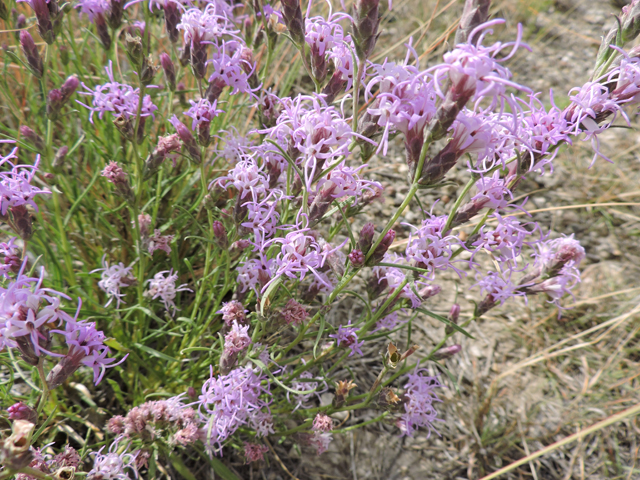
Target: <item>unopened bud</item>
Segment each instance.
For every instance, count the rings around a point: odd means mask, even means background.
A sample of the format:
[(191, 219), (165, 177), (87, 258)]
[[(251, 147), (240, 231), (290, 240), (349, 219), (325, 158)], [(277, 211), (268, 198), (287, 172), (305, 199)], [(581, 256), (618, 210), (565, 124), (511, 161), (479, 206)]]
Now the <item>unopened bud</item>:
[(203, 42), (197, 35), (192, 37), (190, 62), (194, 76), (198, 79), (203, 79), (206, 74), (207, 50), (207, 43)]
[(361, 230), (359, 239), (357, 245), (358, 249), (364, 254), (366, 255), (369, 251), (373, 243), (373, 239), (375, 232), (375, 228), (373, 223), (366, 223)]
[(395, 239), (396, 233), (394, 230), (389, 230), (384, 236), (378, 245), (369, 259), (366, 265), (372, 266), (380, 262)]
[(433, 354), (432, 358), (435, 360), (440, 360), (448, 358), (460, 352), (462, 348), (461, 345), (456, 344), (448, 347), (443, 348)]
[(38, 416), (37, 411), (22, 402), (18, 402), (7, 409), (9, 416), (9, 420), (25, 420), (33, 424), (37, 423)]
[(60, 45), (58, 49), (59, 55), (59, 57), (63, 65), (66, 66), (68, 65), (70, 60), (68, 47), (64, 45)]
[(360, 250), (359, 249), (355, 249), (351, 251), (351, 252), (348, 256), (349, 259), (351, 263), (355, 268), (359, 268), (363, 266), (364, 265), (365, 257), (364, 253)]
[(165, 23), (166, 30), (170, 40), (172, 43), (176, 43), (179, 38), (179, 32), (177, 26), (180, 22), (181, 16), (181, 12), (179, 9), (177, 2), (169, 1), (165, 1), (163, 7), (164, 11)]
[[(460, 312), (460, 306), (457, 304), (453, 304), (451, 308), (448, 316), (448, 320), (453, 324), (457, 324)], [(446, 326), (445, 328), (445, 332), (447, 335), (451, 335), (455, 330), (452, 326)]]
[(338, 71), (335, 71), (328, 82), (323, 89), (322, 93), (327, 104), (331, 104), (335, 99), (339, 93), (343, 90), (346, 84), (346, 80), (344, 80), (342, 72)]
[(489, 11), (491, 0), (466, 0), (463, 12), (455, 38), (455, 44), (458, 44), (467, 42), (469, 34), (478, 26), (487, 21), (489, 17)]
[(379, 0), (356, 0), (353, 6), (353, 12), (352, 16), (353, 20), (353, 38), (359, 59), (363, 61), (369, 57), (374, 47), (378, 37), (379, 17)]
[(143, 62), (141, 69), (140, 76), (140, 82), (145, 85), (149, 85), (152, 81), (154, 77), (159, 69), (160, 68), (154, 65), (153, 64), (152, 58), (150, 54)]
[(305, 43), (305, 21), (302, 14), (299, 0), (281, 0), (283, 20), (289, 31), (290, 36), (299, 48), (303, 47)]
[(43, 139), (35, 132), (29, 127), (24, 125), (19, 127), (19, 130), (21, 135), (27, 143), (34, 147), (37, 151), (41, 153), (45, 151), (45, 144)]
[(166, 82), (168, 86), (170, 91), (174, 92), (176, 89), (176, 77), (175, 68), (173, 62), (168, 54), (164, 52), (160, 54), (160, 62), (162, 66)]
[(108, 12), (107, 21), (110, 27), (114, 30), (118, 29), (121, 25), (123, 16), (124, 8), (124, 0), (110, 0), (109, 3), (110, 7)]
[(97, 13), (94, 18), (94, 23), (96, 27), (96, 32), (101, 44), (106, 52), (111, 48), (112, 41), (106, 19), (103, 13)]
[(22, 30), (20, 33), (20, 41), (21, 47), (25, 56), (31, 72), (38, 79), (42, 78), (44, 70), (43, 62), (36, 45), (32, 37), (28, 31)]
[(34, 11), (37, 20), (38, 32), (48, 45), (54, 44), (55, 38), (54, 26), (51, 20), (58, 20), (57, 18), (52, 19), (52, 9), (55, 17), (61, 17), (62, 15), (55, 0), (52, 1), (53, 5), (51, 5), (45, 0), (31, 0), (30, 4)]
[(1, 19), (6, 23), (9, 21), (10, 17), (10, 12), (3, 0), (0, 0), (0, 19)]
[(215, 240), (216, 245), (222, 249), (227, 249), (228, 245), (228, 237), (227, 232), (222, 222), (218, 221), (214, 221), (212, 227), (213, 225), (214, 242)]
[(192, 134), (182, 122), (174, 115), (170, 121), (176, 130), (179, 137), (182, 142), (184, 147), (194, 162), (194, 163), (199, 164), (201, 163), (201, 153), (200, 148), (197, 144)]

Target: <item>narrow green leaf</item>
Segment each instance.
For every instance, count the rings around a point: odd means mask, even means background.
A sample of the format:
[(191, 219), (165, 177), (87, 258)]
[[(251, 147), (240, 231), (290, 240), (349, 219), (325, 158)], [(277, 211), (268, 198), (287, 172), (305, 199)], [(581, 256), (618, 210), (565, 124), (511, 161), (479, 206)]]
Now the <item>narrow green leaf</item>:
[(165, 354), (154, 349), (138, 343), (134, 343), (134, 346), (145, 352), (158, 358), (160, 358), (169, 361), (178, 363), (181, 361)]
[(429, 316), (440, 321), (446, 325), (451, 327), (455, 330), (461, 333), (469, 338), (474, 339), (474, 337), (467, 332), (456, 324), (452, 322), (446, 318), (440, 315), (434, 313), (422, 308), (417, 308), (416, 310)]

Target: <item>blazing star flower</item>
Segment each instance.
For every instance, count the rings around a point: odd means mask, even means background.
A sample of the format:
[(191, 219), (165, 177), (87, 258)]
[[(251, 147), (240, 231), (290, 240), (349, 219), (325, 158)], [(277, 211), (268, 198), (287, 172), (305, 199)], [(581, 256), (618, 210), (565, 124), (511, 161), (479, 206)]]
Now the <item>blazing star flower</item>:
[(209, 79), (209, 83), (218, 85), (220, 89), (226, 85), (232, 89), (231, 94), (244, 93), (254, 94), (252, 93), (260, 87), (252, 88), (249, 81), (255, 70), (255, 63), (248, 59), (246, 54), (251, 52), (237, 42), (222, 42), (221, 46), (214, 52), (213, 56), (208, 62), (213, 68), (213, 72)]
[(244, 292), (251, 289), (257, 292), (263, 288), (273, 277), (277, 265), (273, 259), (268, 260), (262, 257), (259, 259), (249, 259), (237, 268), (238, 272), (237, 281), (240, 286), (240, 291)]
[(246, 323), (246, 314), (249, 310), (245, 310), (243, 306), (240, 302), (234, 300), (229, 302), (223, 303), (221, 310), (220, 310), (215, 313), (221, 313), (223, 321), (229, 326), (232, 326), (235, 321), (239, 324), (243, 324)]
[(163, 271), (155, 274), (153, 279), (147, 280), (149, 284), (149, 289), (145, 292), (145, 296), (150, 296), (153, 300), (160, 298), (162, 301), (166, 310), (170, 313), (175, 313), (177, 309), (174, 300), (176, 296), (177, 292), (186, 291), (193, 291), (184, 284), (176, 287), (176, 282), (178, 279), (178, 273), (173, 273), (173, 269), (168, 271)]
[(194, 42), (216, 42), (224, 36), (231, 36), (237, 38), (236, 35), (239, 31), (235, 29), (223, 9), (221, 9), (217, 2), (207, 4), (204, 11), (197, 8), (191, 8), (186, 10), (182, 15), (181, 22), (177, 25), (177, 29), (184, 31), (184, 44), (193, 45)]
[(225, 335), (224, 351), (230, 354), (236, 354), (241, 352), (247, 348), (252, 342), (248, 334), (248, 332), (250, 325), (240, 326), (237, 321), (234, 320), (230, 331)]
[(221, 113), (224, 113), (224, 111), (216, 108), (217, 101), (214, 101), (212, 105), (207, 99), (201, 99), (197, 102), (190, 100), (192, 107), (186, 112), (183, 113), (192, 119), (192, 129), (195, 133), (199, 124), (204, 123), (209, 123)]
[(15, 164), (10, 160), (17, 159), (17, 148), (14, 148), (6, 157), (0, 157), (0, 166), (10, 167), (10, 170), (0, 172), (0, 214), (4, 217), (11, 208), (30, 205), (38, 212), (38, 208), (34, 200), (37, 194), (49, 194), (50, 190), (34, 187), (31, 183), (40, 165), (40, 155), (37, 155), (34, 165), (27, 165)]
[[(323, 250), (313, 236), (307, 235), (307, 229), (292, 231), (283, 238), (278, 238), (265, 242), (264, 248), (273, 243), (280, 243), (280, 251), (274, 260), (276, 277), (282, 275), (292, 278), (296, 278), (303, 280), (308, 273), (311, 273), (316, 279), (322, 283), (326, 283), (318, 270), (324, 266), (326, 258), (331, 251)], [(327, 288), (332, 288), (332, 284), (327, 284)]]
[[(498, 99), (507, 100), (505, 88), (510, 87), (529, 92), (527, 88), (515, 83), (510, 80), (512, 76), (511, 72), (500, 64), (512, 57), (520, 46), (530, 50), (527, 45), (521, 43), (522, 31), (522, 26), (518, 24), (518, 34), (515, 42), (504, 43), (498, 42), (489, 47), (483, 46), (482, 43), (486, 35), (492, 33), (491, 27), (498, 24), (504, 23), (504, 20), (496, 19), (478, 26), (470, 33), (467, 43), (457, 45), (455, 49), (443, 55), (444, 64), (431, 68), (434, 73), (435, 86), (442, 98), (446, 97), (439, 89), (439, 85), (443, 84), (445, 75), (450, 80), (453, 90), (470, 91), (477, 103), (484, 97), (489, 97), (493, 99), (492, 107)], [(511, 48), (511, 52), (505, 55), (501, 52), (507, 48)]]
[(168, 256), (171, 252), (171, 248), (169, 245), (175, 237), (174, 235), (161, 235), (161, 230), (155, 228), (154, 235), (149, 237), (148, 251), (151, 254), (157, 250), (163, 250)]
[(404, 404), (405, 412), (400, 418), (397, 423), (403, 435), (412, 436), (417, 428), (424, 427), (428, 428), (427, 438), (429, 437), (432, 430), (436, 431), (433, 426), (433, 421), (442, 421), (437, 416), (437, 412), (432, 403), (441, 401), (437, 396), (434, 390), (442, 386), (436, 377), (429, 376), (422, 374), (428, 371), (424, 368), (420, 368), (418, 363), (413, 373), (408, 375), (408, 383), (404, 386), (406, 401)]
[[(296, 411), (299, 407), (304, 409), (312, 407), (312, 405), (306, 403), (313, 397), (319, 400), (321, 394), (329, 389), (324, 381), (324, 388), (319, 391), (318, 388), (322, 380), (315, 378), (311, 372), (307, 370), (301, 373), (298, 378), (291, 382), (292, 389), (302, 393), (296, 393), (297, 404), (292, 411)], [(287, 400), (291, 401), (290, 396), (290, 392), (287, 392)]]
[(230, 184), (234, 186), (240, 194), (240, 198), (243, 199), (249, 194), (251, 194), (251, 198), (255, 200), (265, 193), (268, 187), (268, 183), (262, 172), (262, 168), (258, 166), (252, 158), (248, 158), (240, 161), (236, 164), (234, 168), (229, 171), (227, 176), (220, 177), (209, 185), (210, 190), (214, 184), (220, 185), (227, 189)]
[(50, 332), (45, 325), (57, 322), (60, 325), (70, 323), (75, 323), (76, 319), (63, 311), (60, 302), (60, 298), (71, 300), (66, 295), (51, 289), (42, 287), (44, 276), (44, 269), (42, 269), (40, 278), (27, 277), (22, 273), (27, 263), (24, 263), (15, 280), (9, 283), (6, 288), (0, 286), (0, 348), (8, 347), (17, 348), (32, 361), (44, 353), (54, 356), (58, 355), (48, 350), (51, 341)]
[(351, 320), (346, 326), (340, 325), (337, 333), (329, 335), (330, 338), (334, 338), (338, 347), (347, 347), (351, 349), (350, 358), (354, 353), (358, 353), (360, 356), (364, 356), (360, 348), (364, 344), (364, 340), (358, 343), (358, 337), (356, 333), (357, 329), (355, 327), (351, 327)]
[(263, 460), (264, 458), (264, 454), (268, 452), (269, 448), (264, 445), (255, 444), (244, 442), (244, 453), (246, 460), (247, 464)]
[(8, 279), (10, 278), (10, 273), (15, 274), (19, 272), (22, 264), (21, 256), (22, 250), (19, 246), (15, 245), (16, 237), (11, 237), (9, 241), (0, 243), (0, 257), (4, 257), (0, 265), (0, 275)]
[(81, 15), (85, 14), (89, 17), (89, 21), (93, 24), (96, 17), (97, 16), (103, 15), (108, 12), (110, 6), (108, 0), (81, 0), (76, 6), (79, 10)]
[(128, 472), (133, 472), (137, 479), (138, 474), (136, 464), (136, 458), (139, 452), (131, 453), (128, 452), (130, 444), (125, 445), (123, 449), (119, 444), (124, 437), (120, 436), (113, 441), (109, 448), (108, 453), (103, 454), (104, 446), (97, 452), (90, 453), (94, 456), (94, 464), (93, 468), (87, 475), (88, 480), (110, 479), (119, 480), (130, 480)]
[(489, 230), (486, 225), (482, 227), (479, 233), (479, 238), (472, 245), (478, 249), (483, 249), (494, 254), (499, 261), (515, 264), (517, 258), (521, 253), (523, 246), (528, 245), (532, 245), (534, 241), (526, 241), (535, 231), (536, 224), (534, 222), (534, 231), (530, 231), (525, 228), (526, 224), (521, 224), (515, 217), (504, 217), (496, 212), (492, 216), (498, 220), (498, 224), (495, 229)]
[(317, 414), (314, 420), (312, 428), (314, 431), (325, 432), (331, 431), (333, 428), (333, 420), (329, 416), (322, 414)]
[(68, 352), (50, 372), (47, 381), (51, 389), (60, 385), (82, 365), (92, 368), (94, 372), (94, 384), (99, 384), (103, 377), (107, 368), (115, 367), (125, 361), (128, 354), (120, 361), (116, 363), (114, 358), (107, 357), (111, 352), (104, 342), (106, 338), (103, 332), (96, 329), (95, 322), (67, 322), (64, 330), (52, 330), (52, 333), (57, 333), (63, 335), (69, 348)]
[(213, 366), (211, 370), (211, 376), (202, 387), (202, 392), (197, 403), (200, 416), (203, 423), (203, 430), (206, 434), (207, 449), (221, 451), (223, 442), (242, 425), (246, 424), (264, 408), (268, 408), (267, 403), (260, 396), (264, 394), (269, 395), (269, 385), (262, 386), (263, 374), (247, 365), (246, 367), (233, 369), (229, 374), (213, 377)]
[(115, 297), (118, 309), (120, 305), (123, 301), (122, 298), (125, 294), (120, 293), (120, 288), (131, 286), (134, 281), (132, 274), (132, 266), (127, 267), (121, 262), (116, 265), (109, 266), (105, 255), (102, 260), (103, 267), (92, 271), (91, 274), (102, 270), (101, 279), (98, 283), (99, 288), (105, 292), (109, 298), (104, 307), (108, 307)]
[(303, 305), (302, 305), (295, 300), (294, 299), (290, 299), (285, 306), (281, 314), (285, 322), (289, 325), (293, 324), (298, 325), (302, 324), (309, 316), (309, 314)]
[[(139, 98), (139, 88), (135, 89), (129, 85), (115, 82), (113, 74), (112, 62), (109, 60), (109, 65), (105, 68), (109, 81), (105, 84), (96, 86), (94, 91), (82, 83), (87, 92), (79, 92), (80, 95), (92, 96), (92, 107), (77, 101), (78, 103), (91, 111), (89, 118), (93, 124), (93, 115), (97, 112), (101, 120), (106, 112), (110, 112), (116, 117), (121, 115), (127, 118), (135, 117), (137, 113)], [(143, 117), (152, 116), (158, 108), (153, 104), (149, 95), (145, 95), (143, 98), (140, 116)]]
[(407, 260), (414, 261), (419, 268), (424, 268), (430, 272), (424, 275), (430, 280), (434, 279), (436, 270), (445, 270), (451, 268), (461, 276), (461, 272), (454, 267), (450, 259), (452, 252), (452, 246), (460, 242), (458, 238), (443, 231), (447, 220), (447, 216), (442, 216), (438, 217), (432, 217), (423, 221), (420, 228), (413, 227), (416, 231), (411, 233), (409, 239), (406, 250)]
[(316, 431), (310, 436), (308, 440), (310, 445), (316, 448), (317, 455), (320, 455), (326, 451), (333, 438), (332, 434), (328, 432), (322, 432)]

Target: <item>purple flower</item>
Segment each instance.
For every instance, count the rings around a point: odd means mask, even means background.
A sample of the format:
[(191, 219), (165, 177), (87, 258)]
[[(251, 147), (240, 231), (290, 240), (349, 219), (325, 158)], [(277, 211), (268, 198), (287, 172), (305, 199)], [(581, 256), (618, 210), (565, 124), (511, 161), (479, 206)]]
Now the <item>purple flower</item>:
[[(460, 91), (471, 91), (477, 103), (484, 97), (489, 97), (493, 99), (494, 105), (498, 98), (507, 99), (506, 88), (511, 87), (521, 90), (528, 91), (528, 89), (511, 81), (512, 73), (500, 64), (512, 57), (520, 46), (529, 49), (526, 45), (521, 43), (522, 29), (521, 25), (518, 26), (518, 34), (515, 42), (503, 43), (498, 42), (489, 47), (483, 46), (482, 42), (487, 34), (492, 33), (491, 27), (498, 24), (504, 23), (505, 20), (497, 19), (485, 23), (475, 28), (469, 36), (467, 43), (457, 45), (455, 49), (443, 56), (444, 64), (433, 67), (436, 88), (443, 83), (445, 74), (453, 88)], [(511, 48), (511, 52), (506, 55), (502, 52), (507, 48)], [(439, 93), (443, 98), (445, 94)]]
[(42, 287), (44, 276), (44, 268), (39, 279), (25, 276), (21, 270), (14, 281), (9, 283), (6, 288), (0, 286), (0, 347), (20, 348), (22, 353), (32, 360), (40, 356), (42, 352), (51, 355), (57, 355), (48, 350), (51, 340), (49, 330), (44, 326), (56, 322), (60, 325), (67, 323), (75, 323), (75, 319), (61, 309), (60, 298), (69, 299), (66, 295), (51, 289)]
[(186, 112), (183, 113), (192, 119), (192, 130), (197, 132), (198, 125), (202, 123), (209, 123), (221, 113), (225, 112), (216, 108), (217, 102), (215, 100), (212, 105), (207, 99), (201, 99), (197, 102), (190, 100), (192, 107)]
[(308, 229), (301, 229), (303, 230), (292, 231), (283, 238), (276, 238), (265, 243), (264, 247), (278, 243), (280, 244), (280, 251), (274, 259), (275, 269), (274, 273), (276, 277), (282, 275), (292, 278), (297, 278), (302, 281), (309, 272), (320, 282), (324, 284), (331, 289), (332, 285), (327, 282), (320, 274), (319, 269), (323, 268), (326, 258), (333, 251), (324, 249), (321, 247), (313, 236), (307, 235)]
[(239, 93), (248, 93), (252, 94), (255, 89), (251, 87), (249, 80), (255, 69), (255, 64), (247, 58), (247, 51), (250, 55), (251, 51), (247, 49), (237, 42), (233, 41), (231, 42), (223, 42), (208, 62), (213, 68), (213, 72), (209, 79), (210, 83), (232, 88), (232, 95)]
[(5, 168), (10, 167), (10, 170), (6, 170), (0, 173), (0, 212), (4, 217), (11, 208), (16, 207), (30, 205), (38, 212), (38, 208), (34, 200), (37, 194), (50, 194), (49, 190), (35, 187), (31, 183), (39, 167), (40, 161), (40, 155), (37, 155), (34, 165), (16, 165), (10, 161), (16, 158), (17, 148), (14, 148), (6, 157), (0, 157), (0, 164)]
[(357, 329), (355, 327), (351, 327), (351, 320), (346, 326), (340, 325), (337, 333), (329, 335), (330, 338), (334, 338), (338, 347), (349, 348), (351, 349), (350, 357), (357, 352), (360, 356), (364, 356), (360, 348), (364, 343), (364, 341), (358, 342), (358, 337), (356, 333)]
[(257, 292), (263, 288), (273, 277), (276, 267), (276, 262), (272, 259), (267, 260), (262, 256), (258, 259), (249, 259), (237, 268), (238, 272), (237, 281), (240, 287), (240, 292), (244, 292), (251, 289)]
[(157, 250), (163, 250), (167, 255), (171, 253), (171, 247), (168, 245), (174, 240), (174, 235), (161, 235), (161, 231), (155, 228), (154, 235), (149, 237), (149, 241), (148, 250), (151, 255)]
[(406, 400), (404, 403), (405, 412), (400, 418), (397, 423), (403, 435), (412, 436), (416, 429), (425, 426), (428, 430), (427, 439), (434, 428), (433, 421), (442, 421), (436, 417), (438, 414), (432, 403), (440, 401), (434, 390), (442, 386), (436, 377), (422, 374), (428, 371), (424, 368), (420, 368), (418, 363), (413, 373), (408, 375), (408, 382), (404, 387)]
[(314, 419), (312, 428), (314, 431), (325, 432), (331, 431), (333, 428), (333, 420), (328, 416), (324, 414), (318, 413)]
[[(104, 68), (110, 81), (104, 84), (96, 86), (94, 90), (90, 89), (83, 82), (83, 87), (89, 92), (80, 92), (81, 95), (87, 95), (92, 97), (92, 105), (91, 107), (78, 101), (78, 103), (91, 110), (89, 118), (93, 124), (93, 114), (97, 112), (101, 120), (106, 112), (110, 112), (116, 117), (121, 115), (127, 118), (136, 117), (139, 100), (139, 88), (135, 89), (129, 85), (115, 82), (113, 74), (112, 63), (110, 60), (109, 65)], [(158, 108), (153, 104), (149, 95), (144, 95), (141, 110), (141, 117), (151, 116)]]
[(239, 353), (246, 349), (252, 342), (248, 334), (248, 332), (250, 325), (240, 326), (237, 321), (234, 320), (230, 331), (225, 336), (224, 350), (226, 354), (233, 355)]
[(97, 16), (102, 16), (109, 11), (110, 6), (108, 0), (80, 0), (78, 4), (74, 7), (80, 9), (80, 16), (85, 13), (89, 18), (89, 20), (92, 24)]
[(243, 306), (240, 302), (234, 300), (229, 302), (223, 303), (221, 310), (220, 310), (215, 313), (222, 313), (222, 318), (226, 325), (231, 326), (236, 322), (239, 324), (243, 324), (246, 323), (246, 314), (249, 310), (245, 310)]
[(115, 184), (122, 183), (127, 181), (126, 177), (127, 175), (119, 164), (115, 161), (111, 161), (103, 170), (100, 175), (104, 177), (111, 183)]
[(103, 332), (96, 329), (95, 322), (67, 322), (64, 330), (52, 330), (52, 333), (57, 333), (63, 335), (69, 348), (68, 352), (49, 373), (47, 380), (50, 388), (54, 388), (60, 385), (82, 365), (92, 368), (94, 373), (94, 382), (96, 386), (101, 381), (107, 368), (115, 367), (126, 360), (128, 353), (123, 359), (116, 363), (114, 358), (109, 358), (110, 350), (104, 343), (106, 338)]
[(527, 224), (521, 224), (515, 217), (503, 217), (496, 212), (492, 216), (498, 220), (498, 224), (495, 229), (489, 230), (486, 225), (482, 227), (479, 233), (479, 239), (472, 244), (478, 250), (483, 249), (494, 254), (499, 261), (515, 265), (517, 256), (520, 256), (523, 246), (528, 245), (532, 245), (533, 241), (526, 241), (526, 239), (534, 233), (538, 225), (533, 222), (534, 230), (530, 231), (524, 228)]
[(93, 469), (88, 473), (87, 480), (94, 480), (110, 479), (117, 480), (130, 480), (129, 471), (133, 472), (136, 478), (138, 477), (136, 463), (136, 459), (138, 452), (132, 454), (128, 452), (130, 444), (125, 445), (122, 450), (119, 444), (123, 437), (117, 437), (109, 447), (108, 453), (103, 454), (104, 446), (97, 452), (92, 452), (91, 455), (94, 455), (94, 464)]
[(500, 172), (496, 170), (491, 177), (482, 177), (475, 184), (478, 193), (471, 198), (471, 203), (475, 204), (478, 210), (485, 207), (493, 209), (503, 209), (508, 206), (508, 202), (504, 197), (512, 197), (511, 191), (506, 186), (513, 177), (500, 178)]
[(108, 307), (115, 297), (118, 309), (123, 301), (122, 298), (125, 294), (120, 293), (120, 288), (127, 287), (131, 285), (135, 281), (132, 276), (132, 267), (125, 267), (122, 262), (116, 265), (109, 266), (105, 255), (102, 260), (103, 267), (92, 271), (91, 274), (102, 270), (101, 279), (98, 283), (99, 288), (105, 292), (109, 298), (108, 302), (104, 305)]
[(199, 411), (203, 424), (203, 430), (206, 434), (206, 445), (209, 450), (221, 451), (223, 442), (241, 426), (246, 424), (264, 408), (268, 408), (267, 402), (260, 397), (264, 394), (269, 396), (269, 386), (261, 385), (264, 378), (262, 374), (248, 366), (243, 368), (236, 368), (226, 375), (213, 376), (213, 366), (210, 379), (206, 381), (202, 388), (202, 393), (199, 397), (198, 403)]
[(10, 241), (0, 243), (0, 256), (4, 257), (0, 266), (0, 275), (6, 278), (10, 278), (10, 273), (17, 274), (20, 270), (22, 263), (21, 256), (22, 252), (22, 248), (14, 244), (18, 237), (13, 237), (8, 240)]
[(402, 324), (407, 323), (408, 320), (403, 320), (399, 319), (399, 311), (395, 311), (390, 314), (382, 318), (377, 322), (373, 332), (375, 332), (383, 329), (392, 330), (398, 326)]
[(234, 168), (229, 171), (227, 176), (221, 177), (213, 182), (209, 186), (210, 190), (215, 183), (226, 188), (230, 185), (234, 186), (240, 194), (240, 198), (243, 199), (249, 194), (251, 194), (251, 198), (255, 200), (266, 192), (268, 185), (267, 179), (264, 176), (262, 170), (255, 162), (254, 158), (250, 158), (239, 161)]
[(191, 8), (186, 10), (183, 14), (180, 22), (177, 26), (177, 30), (183, 30), (184, 34), (184, 44), (193, 45), (194, 42), (216, 42), (224, 36), (235, 36), (239, 31), (235, 29), (233, 25), (223, 9), (216, 2), (207, 4), (204, 11), (197, 8)]
[(148, 290), (145, 292), (145, 296), (149, 296), (155, 299), (160, 298), (162, 301), (166, 310), (170, 313), (175, 313), (177, 308), (174, 302), (177, 292), (186, 291), (193, 291), (185, 286), (188, 284), (183, 284), (177, 287), (176, 286), (176, 282), (178, 279), (178, 274), (171, 271), (163, 271), (155, 274), (153, 279), (148, 280), (149, 286)]
[(326, 451), (327, 451), (329, 445), (333, 439), (332, 433), (326, 432), (322, 432), (316, 431), (310, 436), (308, 440), (310, 445), (316, 448), (317, 455), (320, 455)]
[(263, 460), (264, 456), (269, 450), (268, 446), (263, 445), (255, 444), (244, 442), (244, 453), (246, 460), (247, 464)]
[(479, 280), (476, 285), (481, 287), (481, 292), (486, 293), (489, 303), (493, 305), (499, 302), (501, 305), (507, 300), (513, 297), (520, 296), (525, 296), (525, 293), (513, 282), (511, 278), (513, 271), (508, 269), (504, 272), (489, 272), (479, 273), (477, 277)]
[(416, 265), (429, 271), (429, 273), (424, 276), (432, 281), (434, 279), (436, 270), (445, 270), (451, 268), (460, 275), (460, 271), (453, 267), (451, 260), (452, 250), (453, 245), (459, 244), (458, 238), (443, 231), (447, 221), (447, 216), (430, 217), (423, 221), (420, 228), (413, 227), (416, 231), (411, 233), (409, 239), (405, 252), (408, 260), (416, 262)]

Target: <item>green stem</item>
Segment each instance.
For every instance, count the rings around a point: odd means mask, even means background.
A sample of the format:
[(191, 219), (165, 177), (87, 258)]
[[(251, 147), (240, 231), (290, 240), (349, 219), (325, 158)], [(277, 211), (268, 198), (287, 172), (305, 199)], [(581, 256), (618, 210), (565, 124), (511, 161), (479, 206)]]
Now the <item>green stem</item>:
[(43, 365), (44, 365), (44, 357), (41, 357), (38, 362), (37, 369), (42, 385), (42, 394), (38, 403), (37, 410), (38, 417), (39, 417), (47, 400), (49, 392), (48, 383), (47, 383)]
[(460, 193), (449, 214), (445, 226), (442, 231), (444, 235), (449, 231), (455, 215), (460, 207), (466, 195), (475, 183), (475, 179), (472, 177), (465, 186), (461, 193)]

